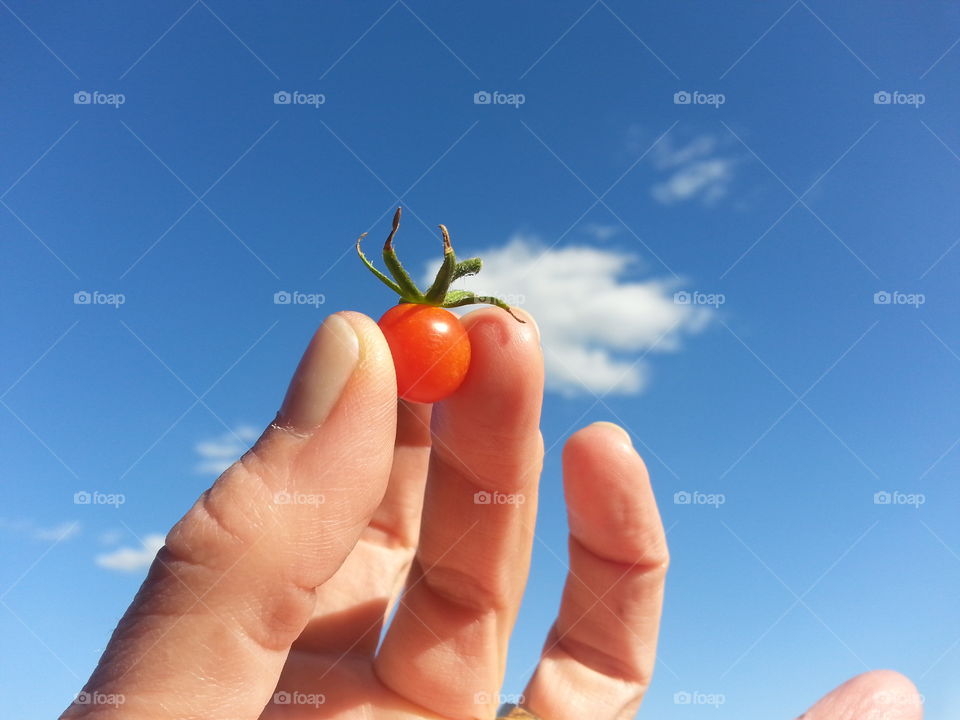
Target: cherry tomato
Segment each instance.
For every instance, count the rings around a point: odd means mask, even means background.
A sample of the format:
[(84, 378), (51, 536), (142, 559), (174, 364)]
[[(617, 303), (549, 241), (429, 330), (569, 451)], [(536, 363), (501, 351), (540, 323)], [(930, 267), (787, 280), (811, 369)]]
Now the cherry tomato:
[(382, 316), (378, 323), (391, 350), (397, 375), (398, 395), (403, 399), (424, 403), (434, 403), (452, 394), (463, 382), (470, 364), (471, 350), (468, 336), (458, 317), (449, 311), (439, 307), (413, 303), (402, 303), (393, 307)]

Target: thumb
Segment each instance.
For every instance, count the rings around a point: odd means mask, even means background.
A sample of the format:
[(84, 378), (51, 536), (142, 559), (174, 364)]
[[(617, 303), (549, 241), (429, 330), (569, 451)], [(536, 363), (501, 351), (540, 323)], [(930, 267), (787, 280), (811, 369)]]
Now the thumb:
[[(331, 576), (350, 552), (385, 492), (392, 458), (396, 417), (396, 384), (390, 352), (378, 328), (370, 319), (354, 312), (329, 316), (311, 341), (294, 375), (280, 413), (251, 450), (223, 474), (171, 530), (142, 587), (120, 623), (85, 690), (63, 717), (101, 717), (121, 703), (124, 716), (150, 718), (218, 717), (256, 719), (271, 696), (290, 647), (312, 615), (315, 588)], [(115, 704), (92, 708), (86, 699), (115, 698)]]
[(888, 670), (874, 670), (854, 677), (833, 690), (820, 700), (802, 716), (802, 720), (921, 720), (923, 716), (923, 698), (909, 679), (899, 673)]

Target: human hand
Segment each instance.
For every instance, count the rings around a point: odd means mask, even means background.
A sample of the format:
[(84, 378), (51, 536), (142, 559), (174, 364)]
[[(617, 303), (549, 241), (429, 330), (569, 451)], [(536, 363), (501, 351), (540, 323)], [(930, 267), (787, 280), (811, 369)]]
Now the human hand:
[[(543, 449), (539, 426), (544, 367), (534, 324), (519, 324), (499, 310), (480, 310), (464, 318), (474, 351), (470, 371), (460, 391), (434, 408), (398, 403), (390, 353), (376, 324), (356, 312), (331, 315), (305, 352), (278, 417), (247, 454), (221, 476), (172, 530), (84, 691), (90, 696), (123, 696), (123, 705), (73, 704), (63, 718), (131, 717), (146, 720), (197, 718), (491, 718), (495, 713), (508, 645), (529, 567)], [(651, 679), (669, 553), (646, 470), (624, 430), (601, 422), (575, 433), (564, 448), (564, 481), (570, 528), (570, 575), (540, 663), (524, 694), (524, 707), (548, 720), (628, 718), (634, 714)], [(880, 672), (858, 677), (814, 706), (807, 718), (862, 718), (885, 708), (902, 714), (879, 716), (908, 720), (920, 717), (918, 704), (888, 702), (890, 692), (902, 698), (915, 690), (901, 675)], [(384, 623), (396, 603), (396, 614), (378, 648)], [(494, 493), (513, 502), (482, 502)]]

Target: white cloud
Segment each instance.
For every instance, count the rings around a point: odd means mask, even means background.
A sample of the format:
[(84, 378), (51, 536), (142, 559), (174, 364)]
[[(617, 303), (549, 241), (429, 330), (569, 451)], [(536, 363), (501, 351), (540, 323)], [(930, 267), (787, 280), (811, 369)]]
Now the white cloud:
[(112, 570), (123, 572), (136, 572), (149, 567), (157, 553), (164, 544), (164, 536), (159, 534), (150, 534), (144, 538), (141, 547), (137, 548), (131, 547), (122, 547), (110, 552), (96, 556), (95, 561), (98, 566)]
[(661, 170), (684, 165), (709, 155), (714, 152), (717, 146), (716, 136), (704, 134), (697, 137), (682, 147), (676, 147), (670, 135), (666, 136), (651, 149), (651, 156), (654, 166)]
[(614, 224), (590, 223), (586, 223), (581, 226), (581, 231), (598, 241), (604, 242), (609, 240), (618, 234), (622, 229), (620, 225)]
[[(568, 395), (591, 393), (636, 394), (648, 383), (649, 367), (641, 357), (646, 352), (678, 351), (682, 334), (700, 331), (709, 319), (709, 310), (701, 306), (674, 304), (673, 293), (679, 284), (671, 279), (632, 280), (626, 277), (635, 257), (619, 251), (580, 246), (546, 249), (536, 237), (517, 234), (504, 246), (481, 253), (485, 265), (479, 275), (457, 281), (457, 287), (489, 295), (496, 295), (532, 313), (541, 329), (549, 389)], [(426, 274), (429, 283), (439, 265), (435, 262)]]
[(670, 135), (666, 136), (651, 149), (650, 158), (654, 167), (667, 177), (652, 186), (651, 191), (655, 200), (666, 205), (697, 199), (708, 207), (727, 194), (734, 177), (735, 157), (723, 154), (720, 142), (715, 136), (704, 134), (680, 146), (675, 145)]
[(214, 439), (200, 442), (195, 445), (195, 451), (201, 459), (195, 467), (196, 472), (203, 474), (219, 475), (238, 459), (249, 447), (259, 434), (254, 428), (247, 426), (242, 426), (231, 432), (227, 432)]
[(728, 186), (733, 177), (731, 162), (726, 159), (714, 158), (716, 159), (697, 161), (680, 168), (665, 181), (653, 186), (652, 191), (654, 198), (664, 204), (672, 204), (699, 196), (707, 205), (711, 204), (726, 194)]
[(80, 534), (81, 526), (78, 521), (66, 521), (50, 527), (39, 526), (31, 520), (27, 519), (12, 520), (0, 517), (0, 528), (27, 536), (35, 540), (47, 542), (58, 542), (70, 539)]

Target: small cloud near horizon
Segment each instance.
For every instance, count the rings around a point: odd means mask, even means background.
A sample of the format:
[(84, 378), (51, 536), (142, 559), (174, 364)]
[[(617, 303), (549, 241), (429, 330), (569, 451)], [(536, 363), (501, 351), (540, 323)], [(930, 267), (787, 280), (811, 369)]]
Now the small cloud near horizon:
[(121, 547), (108, 553), (100, 554), (95, 557), (95, 563), (100, 567), (111, 570), (131, 573), (140, 571), (149, 567), (157, 553), (163, 546), (165, 541), (164, 536), (157, 533), (153, 533), (146, 536), (142, 541), (140, 547)]
[(77, 536), (81, 530), (80, 521), (65, 521), (53, 526), (46, 527), (38, 525), (31, 520), (25, 519), (12, 520), (0, 518), (0, 528), (21, 534), (35, 540), (47, 542), (58, 542), (70, 539)]
[(605, 242), (611, 239), (620, 233), (623, 228), (617, 224), (606, 224), (593, 222), (591, 223), (586, 223), (579, 228), (582, 232), (600, 242)]
[(237, 460), (259, 436), (259, 432), (251, 426), (241, 426), (230, 432), (226, 432), (212, 439), (199, 442), (195, 445), (195, 451), (199, 457), (199, 461), (194, 467), (195, 472), (200, 474), (219, 475)]

